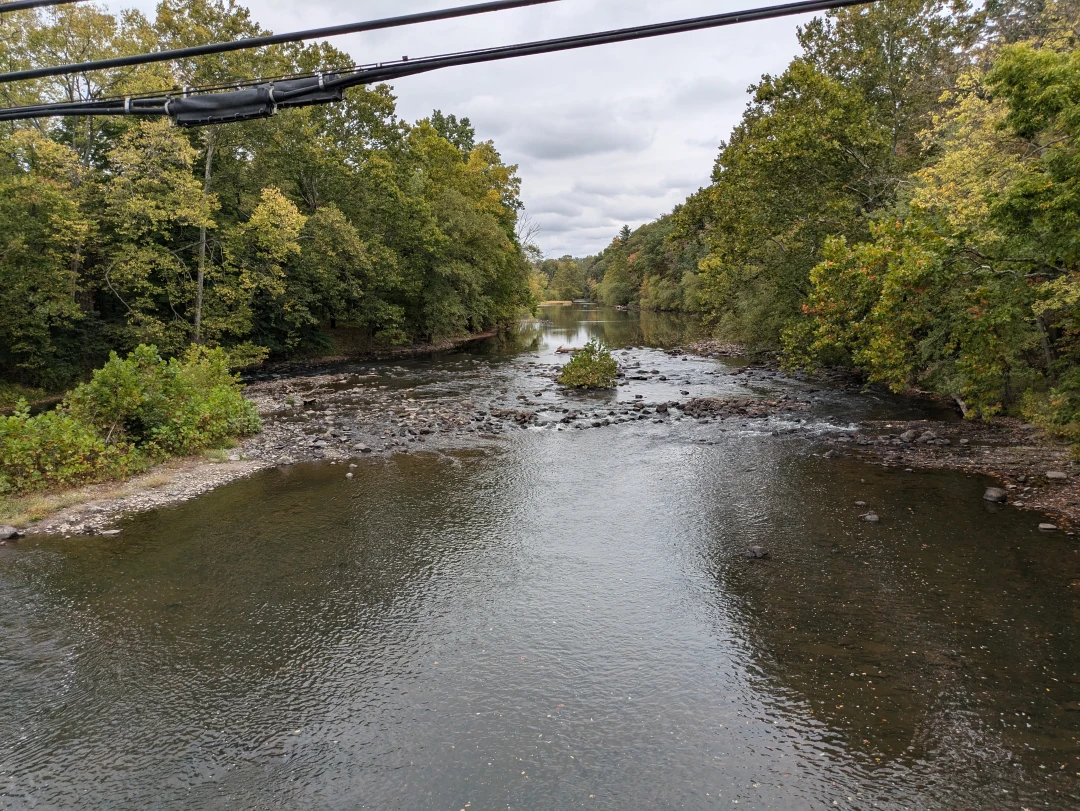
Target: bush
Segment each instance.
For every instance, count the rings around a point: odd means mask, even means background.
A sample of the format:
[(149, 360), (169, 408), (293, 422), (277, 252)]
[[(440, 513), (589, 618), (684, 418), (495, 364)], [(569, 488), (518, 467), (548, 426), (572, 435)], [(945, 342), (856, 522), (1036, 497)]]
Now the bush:
[(43, 390), (24, 386), (18, 384), (0, 381), (0, 408), (5, 409), (15, 407), (25, 400), (37, 400), (45, 397), (47, 393)]
[(76, 419), (95, 427), (105, 435), (107, 441), (127, 440), (151, 456), (187, 455), (218, 444), (230, 438), (255, 433), (260, 426), (254, 406), (242, 397), (238, 379), (229, 372), (227, 355), (221, 350), (192, 347), (183, 360), (162, 360), (155, 347), (142, 345), (135, 349), (125, 360), (113, 352), (106, 366), (94, 373), (92, 380), (76, 388), (66, 401), (67, 408)]
[(259, 431), (260, 422), (253, 404), (243, 398), (238, 378), (228, 370), (228, 357), (221, 349), (191, 348), (182, 360), (163, 360), (154, 346), (139, 346), (124, 360), (114, 353), (106, 365), (71, 393), (61, 408), (32, 417), (24, 401), (14, 415), (0, 422), (0, 492), (19, 492), (126, 476), (158, 459), (173, 455), (189, 455)]
[(11, 416), (0, 418), (0, 493), (33, 491), (52, 486), (66, 486), (127, 476), (145, 467), (145, 461), (135, 448), (126, 442), (107, 443), (98, 431), (59, 409), (32, 417), (24, 400)]
[(559, 384), (569, 387), (585, 389), (602, 388), (610, 388), (614, 386), (618, 369), (617, 363), (607, 348), (597, 340), (592, 340), (582, 349), (575, 353), (574, 357), (563, 369), (558, 379)]
[(1050, 389), (1048, 393), (1027, 392), (1023, 402), (1023, 416), (1052, 436), (1072, 443), (1074, 454), (1080, 459), (1080, 368), (1075, 368), (1061, 377), (1060, 386)]

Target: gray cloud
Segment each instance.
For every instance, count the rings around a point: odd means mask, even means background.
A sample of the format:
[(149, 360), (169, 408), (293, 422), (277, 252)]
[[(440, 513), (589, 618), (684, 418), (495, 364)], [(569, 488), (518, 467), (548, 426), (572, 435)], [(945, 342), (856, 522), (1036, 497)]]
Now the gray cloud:
[(576, 127), (572, 121), (551, 126), (540, 127), (530, 132), (509, 137), (509, 143), (517, 147), (524, 156), (546, 161), (558, 161), (576, 158), (602, 155), (614, 152), (640, 153), (648, 148), (650, 139), (645, 134), (628, 129), (610, 128)]
[[(747, 100), (744, 90), (765, 72), (781, 72), (797, 50), (796, 27), (805, 18), (793, 18), (445, 71), (399, 80), (395, 86), (401, 116), (413, 121), (437, 108), (471, 118), (481, 139), (493, 138), (507, 163), (519, 164), (525, 204), (541, 227), (540, 245), (550, 255), (593, 253), (605, 247), (625, 221), (633, 227), (661, 215), (708, 181), (719, 141), (738, 121)], [(746, 0), (566, 0), (558, 3), (438, 23), (337, 38), (332, 43), (362, 62), (449, 52), (734, 10), (754, 5)], [(246, 0), (254, 19), (267, 28), (281, 32), (461, 4), (461, 0), (304, 0)], [(113, 9), (135, 6), (152, 15), (157, 0), (104, 0)]]
[(529, 212), (534, 215), (546, 215), (572, 217), (580, 216), (584, 210), (573, 198), (557, 196), (546, 198), (536, 199), (530, 207)]

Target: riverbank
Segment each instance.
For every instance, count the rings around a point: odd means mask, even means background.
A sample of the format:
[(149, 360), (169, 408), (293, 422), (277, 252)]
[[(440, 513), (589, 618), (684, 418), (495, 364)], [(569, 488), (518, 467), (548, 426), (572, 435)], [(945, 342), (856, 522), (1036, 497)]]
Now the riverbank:
[(1007, 506), (1052, 514), (1059, 518), (1057, 525), (1062, 529), (1080, 526), (1080, 465), (1073, 458), (1069, 447), (1046, 437), (1036, 428), (1014, 419), (1002, 418), (991, 424), (965, 422), (875, 420), (862, 423), (860, 431), (832, 438), (829, 443), (834, 454), (847, 455), (886, 467), (955, 470), (992, 476), (1009, 492)]
[[(474, 355), (449, 356), (435, 364), (407, 366), (350, 362), (335, 366), (329, 360), (271, 368), (252, 376), (244, 395), (256, 405), (265, 429), (232, 450), (172, 461), (122, 484), (95, 485), (53, 495), (8, 501), (0, 524), (14, 524), (32, 534), (95, 534), (111, 530), (122, 515), (177, 504), (266, 468), (314, 462), (342, 465), (344, 475), (355, 465), (412, 453), (444, 455), (460, 451), (497, 449), (522, 430), (603, 430), (627, 423), (692, 427), (696, 442), (714, 443), (727, 430), (771, 431), (779, 437), (800, 437), (810, 453), (833, 458), (842, 456), (888, 467), (960, 470), (995, 477), (1010, 491), (1010, 507), (1052, 513), (1064, 531), (1080, 523), (1080, 468), (1070, 460), (1068, 447), (1045, 440), (1035, 429), (1005, 419), (992, 425), (943, 420), (860, 420), (856, 423), (822, 427), (823, 404), (831, 397), (861, 398), (859, 382), (840, 378), (821, 380), (783, 373), (768, 366), (717, 367), (709, 359), (737, 357), (738, 346), (706, 341), (683, 349), (619, 348), (620, 378), (617, 395), (590, 395), (564, 390), (554, 382), (561, 364), (545, 362), (541, 355), (518, 355), (511, 368)], [(431, 346), (398, 355), (400, 360), (440, 349)], [(731, 397), (716, 392), (738, 386)], [(1046, 473), (1064, 473), (1063, 479), (1048, 479)]]
[[(889, 468), (962, 471), (992, 477), (1009, 493), (1007, 505), (1014, 508), (1046, 513), (1057, 517), (1057, 527), (1072, 534), (1080, 525), (1080, 464), (1069, 445), (1046, 435), (1038, 428), (1014, 418), (999, 418), (990, 423), (959, 419), (950, 420), (860, 420), (857, 430), (839, 432), (822, 440), (823, 452), (834, 458), (845, 456)], [(774, 363), (762, 363), (735, 372), (751, 380), (772, 381), (781, 378), (808, 382), (825, 390), (842, 390), (859, 397), (865, 385), (861, 376), (844, 370), (831, 370), (818, 375), (787, 375)], [(944, 399), (915, 394), (908, 398), (944, 404)]]
[(248, 370), (248, 375), (253, 379), (294, 374), (304, 375), (321, 368), (349, 362), (354, 363), (405, 359), (450, 352), (499, 336), (503, 331), (494, 329), (427, 344), (411, 344), (394, 347), (383, 347), (325, 355), (269, 362)]

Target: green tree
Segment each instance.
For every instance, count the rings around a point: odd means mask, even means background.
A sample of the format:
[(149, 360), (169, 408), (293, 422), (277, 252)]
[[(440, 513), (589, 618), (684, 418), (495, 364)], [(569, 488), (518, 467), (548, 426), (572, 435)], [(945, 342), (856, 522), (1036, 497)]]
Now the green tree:
[(445, 115), (441, 110), (435, 110), (430, 119), (431, 124), (439, 135), (459, 149), (463, 154), (468, 155), (476, 146), (475, 131), (468, 117), (459, 120), (454, 114)]
[(872, 217), (893, 205), (908, 173), (919, 168), (925, 159), (918, 138), (962, 63), (963, 49), (975, 36), (963, 6), (927, 0), (888, 0), (868, 6), (831, 12), (798, 30), (803, 51), (780, 76), (765, 76), (753, 90), (753, 99), (729, 141), (722, 145), (710, 185), (677, 216), (676, 238), (689, 239), (701, 234), (709, 250), (700, 267), (707, 312), (718, 331), (766, 347), (776, 347), (783, 329), (799, 317), (802, 303), (809, 291), (811, 269), (821, 261), (826, 240), (840, 235), (853, 242), (867, 238)]
[(84, 316), (78, 301), (84, 281), (79, 277), (77, 256), (93, 226), (80, 210), (76, 188), (83, 173), (76, 152), (31, 130), (17, 133), (0, 153), (0, 303), (6, 316), (0, 320), (0, 367), (8, 379), (52, 388), (68, 381), (74, 373), (72, 358), (65, 355), (64, 337)]
[(579, 263), (571, 257), (564, 257), (556, 262), (557, 266), (550, 284), (550, 290), (555, 299), (559, 301), (572, 301), (582, 298), (585, 293), (585, 276)]

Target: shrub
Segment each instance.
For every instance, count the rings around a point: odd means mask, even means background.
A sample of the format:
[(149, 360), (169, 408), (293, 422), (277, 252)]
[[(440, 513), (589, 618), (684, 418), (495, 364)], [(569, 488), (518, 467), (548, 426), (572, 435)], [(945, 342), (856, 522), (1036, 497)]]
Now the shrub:
[(127, 440), (151, 456), (186, 455), (217, 445), (231, 437), (256, 433), (260, 425), (253, 405), (242, 397), (238, 379), (229, 371), (227, 355), (221, 350), (191, 347), (183, 360), (163, 360), (154, 346), (138, 346), (125, 360), (113, 352), (108, 363), (69, 395), (66, 405), (71, 414), (82, 422), (94, 426), (105, 435), (106, 441)]
[(0, 408), (4, 409), (16, 407), (24, 400), (35, 400), (43, 398), (47, 395), (43, 389), (37, 389), (13, 383), (0, 381)]
[(1023, 416), (1052, 436), (1072, 443), (1074, 454), (1080, 459), (1080, 368), (1075, 368), (1061, 378), (1060, 385), (1045, 393), (1027, 392), (1023, 402)]
[(23, 401), (11, 416), (0, 418), (0, 493), (33, 491), (52, 486), (66, 486), (127, 476), (145, 467), (145, 460), (132, 445), (122, 442), (108, 444), (98, 431), (59, 409), (31, 417), (27, 403)]
[(227, 444), (236, 438), (257, 432), (261, 426), (254, 405), (243, 398), (238, 378), (229, 371), (227, 355), (221, 349), (191, 348), (182, 360), (163, 360), (154, 346), (139, 346), (124, 360), (113, 352), (108, 363), (71, 393), (61, 408), (32, 417), (24, 401), (14, 415), (0, 420), (0, 492), (18, 492), (124, 477), (168, 455), (186, 455)]
[(617, 363), (607, 348), (597, 340), (592, 340), (576, 353), (569, 363), (564, 367), (558, 379), (559, 384), (569, 387), (585, 389), (600, 388), (610, 388), (614, 386), (618, 369)]

